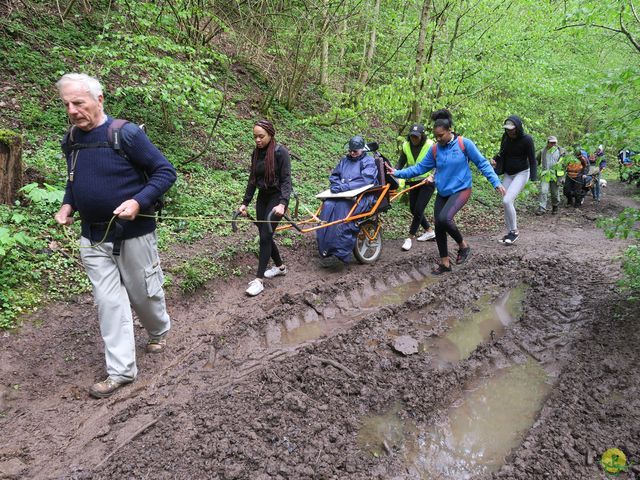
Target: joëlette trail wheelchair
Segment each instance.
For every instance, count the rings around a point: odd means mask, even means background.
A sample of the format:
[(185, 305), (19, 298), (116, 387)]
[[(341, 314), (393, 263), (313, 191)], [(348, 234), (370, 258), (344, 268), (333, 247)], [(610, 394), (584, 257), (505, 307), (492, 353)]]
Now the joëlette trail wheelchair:
[[(292, 215), (285, 214), (279, 225), (274, 231), (278, 232), (293, 229), (301, 233), (315, 232), (319, 230), (346, 223), (355, 222), (358, 228), (353, 254), (356, 260), (362, 264), (372, 264), (380, 257), (382, 250), (382, 214), (391, 208), (391, 203), (413, 188), (418, 188), (422, 183), (403, 189), (399, 189), (399, 184), (395, 178), (386, 173), (385, 164), (390, 166), (389, 160), (378, 151), (379, 147), (377, 142), (367, 143), (368, 150), (372, 153), (378, 169), (378, 185), (370, 185), (354, 190), (334, 194), (328, 189), (315, 196), (322, 202), (315, 212), (307, 211), (307, 217), (299, 218), (300, 203), (298, 196), (294, 191), (292, 195), (295, 200)], [(320, 217), (324, 203), (327, 199), (349, 199), (354, 203), (346, 216), (330, 221), (323, 221)], [(371, 196), (376, 196), (369, 209), (358, 212), (358, 208), (367, 196), (371, 200)], [(267, 216), (267, 221), (272, 221), (272, 212)], [(301, 160), (294, 154), (290, 154), (294, 159)], [(233, 222), (232, 229), (237, 232), (237, 228)], [(234, 215), (234, 221), (238, 216), (238, 211)]]

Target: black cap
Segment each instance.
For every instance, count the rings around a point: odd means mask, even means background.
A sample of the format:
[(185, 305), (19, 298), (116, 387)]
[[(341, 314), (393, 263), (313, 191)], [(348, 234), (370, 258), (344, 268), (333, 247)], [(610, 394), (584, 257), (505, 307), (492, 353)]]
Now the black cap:
[(353, 137), (349, 141), (348, 145), (349, 151), (353, 151), (362, 150), (365, 148), (365, 142), (362, 136), (357, 135)]
[(411, 136), (415, 136), (420, 137), (422, 136), (425, 130), (424, 126), (421, 124), (413, 124), (409, 131), (409, 135)]

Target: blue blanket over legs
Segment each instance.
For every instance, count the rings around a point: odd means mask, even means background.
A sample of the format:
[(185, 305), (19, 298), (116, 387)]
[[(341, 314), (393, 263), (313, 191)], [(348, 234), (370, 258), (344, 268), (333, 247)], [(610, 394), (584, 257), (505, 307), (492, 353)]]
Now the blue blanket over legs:
[[(354, 248), (359, 228), (355, 222), (348, 222), (320, 229), (316, 231), (316, 237), (320, 256), (324, 258), (333, 255), (343, 262), (348, 263), (351, 258), (351, 254)], [(345, 218), (353, 206), (355, 200), (349, 199), (328, 199), (324, 201), (322, 209), (320, 213), (320, 219), (327, 222), (338, 220)], [(354, 214), (365, 212), (371, 209), (377, 197), (374, 195), (368, 194), (363, 197), (355, 211)]]
[[(351, 154), (342, 158), (329, 177), (331, 193), (335, 194), (361, 188), (370, 185), (378, 185), (378, 169), (374, 159), (362, 151), (356, 156)], [(323, 258), (333, 255), (345, 263), (349, 262), (359, 229), (353, 221), (317, 230), (316, 235), (319, 252)], [(344, 219), (352, 208), (355, 200), (350, 198), (339, 199), (331, 198), (325, 200), (319, 217), (327, 222)], [(376, 195), (368, 194), (363, 196), (354, 213), (355, 214), (368, 211), (376, 201)]]

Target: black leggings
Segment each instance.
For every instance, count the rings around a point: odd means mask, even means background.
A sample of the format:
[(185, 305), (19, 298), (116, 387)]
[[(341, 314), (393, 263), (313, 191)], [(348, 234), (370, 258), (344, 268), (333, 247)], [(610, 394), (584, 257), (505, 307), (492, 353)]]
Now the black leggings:
[[(274, 231), (278, 224), (281, 217), (273, 215), (270, 229), (268, 223), (257, 222), (257, 226), (259, 231), (259, 263), (256, 278), (264, 278), (264, 274), (270, 258), (273, 259), (276, 266), (281, 266), (283, 263), (276, 245), (273, 239)], [(280, 194), (279, 190), (273, 193), (266, 193), (260, 189), (256, 201), (256, 220), (266, 220), (269, 213), (275, 207), (279, 204)]]
[[(413, 216), (409, 231), (409, 235), (415, 235), (417, 232), (420, 225), (426, 230), (430, 229), (430, 225), (424, 214), (424, 211), (430, 199), (434, 192), (435, 188), (434, 184), (426, 184), (422, 186), (409, 191), (409, 202), (410, 210)], [(413, 184), (409, 183), (410, 187)]]
[(472, 189), (468, 188), (457, 192), (448, 197), (444, 197), (437, 193), (434, 207), (435, 231), (437, 244), (440, 258), (448, 257), (447, 232), (459, 245), (463, 240), (462, 235), (458, 229), (453, 219), (455, 215), (467, 202), (471, 195)]

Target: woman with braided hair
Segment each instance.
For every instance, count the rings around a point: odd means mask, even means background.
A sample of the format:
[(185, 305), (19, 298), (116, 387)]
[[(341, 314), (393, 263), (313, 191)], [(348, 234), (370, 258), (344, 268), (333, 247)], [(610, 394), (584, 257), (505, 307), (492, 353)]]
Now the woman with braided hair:
[[(259, 262), (256, 278), (249, 283), (246, 293), (251, 296), (256, 296), (264, 290), (263, 278), (272, 278), (279, 275), (285, 275), (287, 271), (273, 238), (274, 231), (280, 219), (286, 211), (292, 189), (291, 180), (291, 168), (289, 152), (285, 147), (275, 142), (275, 130), (273, 124), (267, 120), (260, 120), (254, 124), (253, 134), (256, 147), (252, 152), (250, 174), (242, 204), (238, 210), (241, 215), (247, 216), (247, 206), (251, 201), (257, 188), (258, 192), (256, 203), (256, 217), (259, 234)], [(275, 218), (269, 224), (265, 222), (271, 211)], [(274, 266), (267, 270), (267, 266), (270, 258), (274, 261)]]

